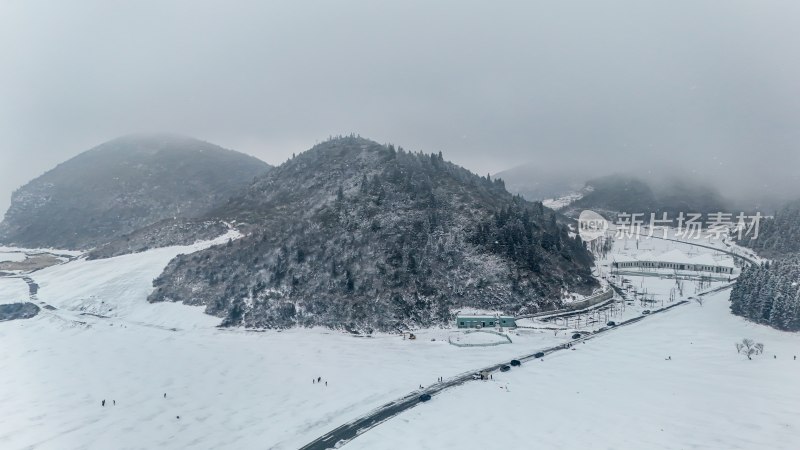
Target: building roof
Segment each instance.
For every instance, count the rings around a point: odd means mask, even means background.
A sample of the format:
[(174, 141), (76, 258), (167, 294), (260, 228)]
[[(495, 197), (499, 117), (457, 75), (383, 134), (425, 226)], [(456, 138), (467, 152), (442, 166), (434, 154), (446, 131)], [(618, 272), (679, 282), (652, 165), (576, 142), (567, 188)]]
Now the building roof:
[(683, 264), (694, 264), (694, 258), (677, 249), (675, 249), (662, 254), (658, 258), (659, 261), (672, 263)]
[(701, 254), (691, 259), (692, 264), (697, 264), (713, 266), (718, 265), (717, 261), (709, 254)]
[(514, 316), (498, 315), (490, 315), (456, 315), (457, 319), (514, 319)]
[(640, 255), (633, 256), (625, 255), (614, 255), (614, 262), (634, 262), (638, 261), (659, 262), (678, 264), (686, 264), (712, 266), (730, 267), (734, 267), (733, 262), (728, 258), (717, 260), (709, 253), (704, 253), (694, 256), (689, 255), (678, 249), (674, 249), (656, 256), (650, 252), (646, 252)]

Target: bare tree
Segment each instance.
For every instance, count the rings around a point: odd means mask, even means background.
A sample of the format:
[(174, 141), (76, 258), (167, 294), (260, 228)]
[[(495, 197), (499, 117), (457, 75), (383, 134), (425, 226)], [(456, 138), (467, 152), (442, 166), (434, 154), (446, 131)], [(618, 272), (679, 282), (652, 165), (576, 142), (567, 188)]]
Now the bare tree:
[(738, 353), (743, 354), (751, 361), (753, 355), (763, 354), (764, 345), (761, 343), (756, 343), (751, 339), (746, 338), (739, 342), (735, 343), (736, 348)]

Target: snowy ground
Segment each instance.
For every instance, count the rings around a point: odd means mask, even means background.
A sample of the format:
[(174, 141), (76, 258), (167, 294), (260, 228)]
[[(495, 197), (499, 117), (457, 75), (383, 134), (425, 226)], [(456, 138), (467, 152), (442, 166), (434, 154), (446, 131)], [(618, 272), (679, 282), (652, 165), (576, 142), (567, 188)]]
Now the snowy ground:
[[(645, 231), (643, 236), (639, 239), (629, 237), (622, 239), (614, 239), (614, 245), (611, 251), (597, 263), (600, 268), (600, 273), (607, 276), (610, 272), (610, 264), (614, 259), (647, 254), (660, 255), (673, 250), (678, 250), (691, 257), (709, 253), (718, 263), (733, 263), (733, 257), (720, 251), (716, 251), (690, 244), (696, 244), (718, 248), (729, 251), (742, 252), (741, 247), (727, 247), (722, 240), (705, 238), (696, 240), (690, 239), (683, 242), (678, 242), (651, 237), (647, 239)], [(644, 272), (657, 273), (660, 269), (630, 269)], [(676, 238), (674, 229), (669, 231), (668, 237), (672, 239)], [(662, 236), (662, 231), (656, 231), (655, 236)], [(738, 275), (738, 268), (733, 275)], [(668, 273), (670, 270), (662, 270)]]
[(26, 254), (23, 252), (4, 252), (0, 251), (0, 262), (15, 262), (24, 261), (26, 258)]
[[(462, 449), (498, 448), (597, 449), (795, 449), (800, 448), (800, 364), (793, 356), (800, 353), (800, 336), (749, 323), (728, 313), (727, 291), (709, 296), (704, 305), (689, 304), (589, 341), (572, 352), (564, 351), (503, 374), (495, 374), (492, 381), (476, 382), (443, 393), (352, 441), (347, 448), (360, 449), (406, 448), (423, 449), (457, 448)], [(734, 343), (746, 336), (765, 344), (766, 354), (751, 361), (736, 353)]]
[(573, 192), (557, 198), (546, 199), (542, 201), (543, 205), (546, 207), (557, 211), (558, 210), (565, 207), (578, 200), (582, 198), (585, 194), (585, 192), (580, 191), (578, 192)]
[[(364, 339), (320, 328), (261, 332), (216, 329), (219, 320), (201, 313), (203, 309), (176, 304), (147, 304), (152, 281), (174, 255), (193, 251), (213, 242), (92, 261), (78, 259), (29, 274), (40, 287), (37, 299), (58, 309), (43, 309), (35, 319), (0, 322), (0, 449), (297, 448), (337, 426), (429, 383), (569, 340), (569, 324), (533, 323), (537, 328), (511, 331), (512, 343), (490, 347), (457, 347), (446, 343), (455, 330), (439, 329), (417, 331), (415, 341), (388, 334)], [(788, 357), (800, 338), (749, 324), (729, 315), (724, 292), (702, 306), (691, 304), (593, 340), (575, 351), (563, 352), (499, 376), (491, 383), (474, 382), (446, 392), (352, 441), (353, 448), (477, 448), (496, 443), (516, 447), (539, 442), (543, 448), (649, 448), (654, 446), (688, 448), (736, 448), (734, 441), (746, 448), (784, 447), (798, 430), (797, 366)], [(780, 357), (749, 362), (735, 354), (733, 342), (745, 336), (759, 340)], [(28, 286), (19, 278), (0, 278), (0, 304), (27, 298)], [(656, 277), (627, 277), (653, 295), (667, 295), (675, 281)], [(620, 318), (639, 316), (645, 305), (627, 305)]]
[[(449, 334), (448, 341), (454, 345), (461, 346), (499, 345), (505, 345), (512, 342), (513, 338), (507, 338), (499, 334), (483, 331), (476, 331), (478, 330), (470, 332), (454, 331)], [(514, 337), (522, 336), (518, 333), (512, 333), (508, 333)]]
[[(217, 449), (296, 448), (340, 424), (431, 382), (565, 341), (566, 334), (555, 336), (550, 330), (525, 330), (510, 334), (514, 343), (492, 347), (460, 348), (446, 343), (453, 330), (438, 329), (415, 332), (417, 340), (404, 340), (398, 335), (378, 335), (368, 339), (323, 329), (258, 332), (216, 329), (219, 319), (203, 314), (201, 308), (169, 303), (149, 304), (145, 301), (153, 280), (173, 256), (203, 247), (209, 244), (161, 249), (99, 261), (78, 259), (29, 274), (40, 287), (37, 302), (55, 307), (54, 311), (43, 309), (35, 319), (0, 322), (0, 449), (89, 449), (212, 448)], [(27, 300), (28, 287), (20, 278), (0, 278), (0, 302)], [(322, 376), (323, 384), (312, 384), (312, 378)]]
[(21, 278), (12, 278), (0, 277), (0, 304), (16, 303), (28, 301), (29, 291), (28, 285)]
[[(551, 333), (527, 334), (510, 344), (487, 348), (458, 348), (447, 343), (444, 331), (421, 332), (415, 341), (385, 335), (372, 338), (355, 338), (345, 334), (323, 330), (297, 330), (263, 333), (201, 329), (171, 331), (163, 328), (132, 324), (124, 320), (81, 316), (75, 319), (87, 322), (88, 328), (44, 313), (37, 318), (0, 324), (0, 383), (4, 388), (0, 393), (0, 448), (114, 448), (295, 448), (347, 420), (431, 382), (441, 375), (446, 377), (564, 339), (553, 337)], [(102, 399), (117, 400), (117, 407), (99, 407)], [(312, 378), (322, 376), (328, 385), (312, 384)]]

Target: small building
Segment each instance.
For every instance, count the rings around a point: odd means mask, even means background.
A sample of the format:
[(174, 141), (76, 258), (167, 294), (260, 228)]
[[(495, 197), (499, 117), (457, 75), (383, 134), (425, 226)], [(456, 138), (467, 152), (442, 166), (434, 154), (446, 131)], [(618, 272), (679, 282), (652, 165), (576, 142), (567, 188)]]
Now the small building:
[(456, 326), (459, 328), (474, 328), (497, 327), (512, 328), (516, 327), (515, 318), (510, 316), (488, 315), (458, 315), (456, 318)]

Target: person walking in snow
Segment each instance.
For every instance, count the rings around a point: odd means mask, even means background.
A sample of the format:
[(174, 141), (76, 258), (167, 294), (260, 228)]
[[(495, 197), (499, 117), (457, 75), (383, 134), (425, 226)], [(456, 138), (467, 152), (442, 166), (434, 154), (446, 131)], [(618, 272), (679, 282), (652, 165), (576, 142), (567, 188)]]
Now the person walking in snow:
[(166, 398), (167, 396), (166, 392), (165, 394), (164, 392), (163, 397)]
[(105, 404), (105, 399), (103, 399), (101, 403), (101, 407), (102, 405), (104, 408)]

